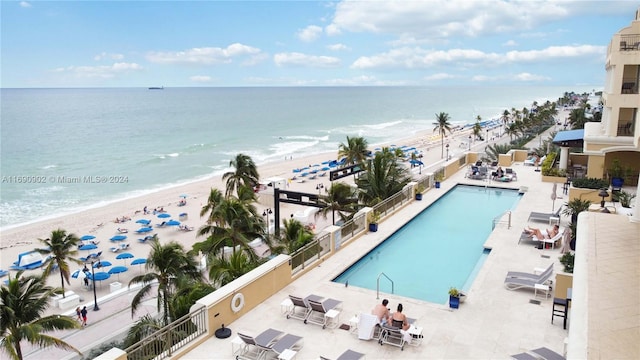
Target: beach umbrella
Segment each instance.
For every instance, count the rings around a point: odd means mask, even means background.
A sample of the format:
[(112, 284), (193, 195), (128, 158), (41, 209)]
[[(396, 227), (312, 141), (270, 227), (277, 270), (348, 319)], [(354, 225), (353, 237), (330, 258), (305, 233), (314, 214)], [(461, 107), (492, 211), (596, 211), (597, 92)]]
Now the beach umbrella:
[(127, 237), (126, 235), (116, 235), (109, 239), (112, 241), (122, 241), (128, 238)]
[(141, 224), (148, 225), (151, 221), (148, 219), (140, 219), (136, 221), (136, 223)]
[(187, 194), (182, 194), (178, 197), (185, 198), (189, 197), (188, 196)]
[(83, 241), (95, 239), (95, 236), (91, 235), (84, 235), (79, 239)]
[(93, 244), (83, 244), (85, 245), (81, 245), (78, 249), (80, 250), (84, 250), (88, 251), (97, 249), (98, 247), (97, 245)]
[[(135, 266), (146, 264), (147, 260), (144, 258), (136, 258), (138, 259), (134, 259), (131, 263), (131, 265), (137, 265)], [(140, 271), (142, 271), (142, 268), (140, 268)]]
[(181, 224), (179, 221), (175, 220), (171, 220), (166, 223), (167, 226), (177, 226)]
[(144, 233), (152, 231), (154, 229), (151, 227), (143, 227), (135, 231), (138, 233)]
[(118, 281), (119, 280), (119, 274), (127, 271), (129, 269), (125, 266), (116, 266), (110, 269), (109, 269), (108, 273), (112, 275), (117, 273), (118, 277)]
[(322, 171), (326, 171), (330, 170), (330, 168), (325, 166), (326, 167), (322, 167), (321, 170)]
[(79, 269), (72, 273), (71, 277), (75, 279), (76, 278), (85, 279), (83, 278), (87, 277), (86, 273), (81, 270), (83, 269)]
[(557, 197), (557, 183), (554, 183), (553, 186), (551, 195), (552, 205), (552, 212), (554, 211), (555, 203), (555, 201)]
[(106, 272), (97, 272), (94, 274), (87, 272), (86, 274), (87, 276), (86, 277), (95, 282), (95, 281), (99, 281), (101, 282), (110, 278), (110, 274)]
[(133, 258), (134, 256), (133, 254), (125, 252), (126, 253), (121, 253), (116, 256), (116, 259), (120, 259), (124, 260), (125, 265), (126, 263), (126, 259)]
[(104, 260), (100, 260), (102, 261), (95, 262), (93, 266), (93, 268), (97, 268), (113, 266), (111, 262)]
[(156, 216), (159, 218), (170, 218), (171, 216), (170, 214), (166, 213), (160, 213), (160, 214)]

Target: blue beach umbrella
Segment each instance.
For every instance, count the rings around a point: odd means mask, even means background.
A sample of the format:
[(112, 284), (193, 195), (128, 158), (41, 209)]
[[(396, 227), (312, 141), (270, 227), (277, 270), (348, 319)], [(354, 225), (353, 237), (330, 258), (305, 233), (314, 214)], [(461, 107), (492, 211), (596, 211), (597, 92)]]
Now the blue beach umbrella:
[(152, 231), (154, 229), (151, 227), (143, 227), (135, 231), (138, 233), (144, 233)]
[(86, 277), (95, 282), (95, 281), (99, 281), (101, 282), (110, 278), (110, 274), (106, 272), (97, 272), (94, 274), (87, 272), (86, 274), (87, 276)]
[(152, 221), (148, 219), (140, 219), (136, 221), (136, 223), (141, 224), (147, 225)]
[(86, 273), (81, 270), (83, 269), (79, 269), (72, 273), (71, 277), (75, 279), (76, 278), (81, 278), (81, 279), (86, 277)]
[(83, 241), (95, 239), (95, 236), (91, 235), (84, 235), (79, 239)]
[(104, 260), (102, 260), (95, 263), (94, 262), (93, 268), (97, 268), (106, 267), (112, 266), (112, 263), (108, 261)]
[(122, 241), (128, 238), (126, 237), (128, 236), (122, 235), (116, 235), (109, 239), (112, 241)]
[[(136, 258), (138, 259), (134, 259), (131, 263), (131, 265), (133, 265), (137, 266), (146, 264), (147, 260), (144, 258)], [(140, 272), (142, 271), (142, 267), (140, 267)]]
[(98, 247), (97, 245), (93, 244), (86, 244), (82, 245), (77, 249), (85, 251), (84, 250), (88, 251), (97, 249)]
[(126, 259), (129, 259), (134, 257), (134, 255), (130, 253), (124, 252), (126, 253), (121, 253), (116, 256), (116, 260), (117, 259), (121, 260), (120, 259), (124, 260), (125, 266), (126, 264)]
[(170, 218), (171, 216), (170, 214), (166, 213), (160, 213), (160, 214), (156, 216), (159, 218)]
[(125, 266), (116, 266), (110, 269), (109, 269), (108, 273), (112, 275), (113, 274), (117, 274), (118, 276), (118, 281), (119, 279), (119, 274), (127, 271), (129, 269)]
[(173, 220), (171, 220), (166, 223), (167, 226), (177, 226), (181, 224), (179, 221)]

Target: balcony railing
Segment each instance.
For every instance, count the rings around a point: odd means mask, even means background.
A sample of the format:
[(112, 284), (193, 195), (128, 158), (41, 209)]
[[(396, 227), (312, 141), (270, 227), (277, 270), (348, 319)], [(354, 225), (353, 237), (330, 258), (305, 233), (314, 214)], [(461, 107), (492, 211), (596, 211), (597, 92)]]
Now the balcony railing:
[(621, 93), (624, 94), (638, 94), (638, 83), (637, 79), (631, 78), (624, 78), (622, 82)]
[(636, 51), (640, 50), (640, 34), (631, 34), (627, 35), (620, 35), (620, 51)]

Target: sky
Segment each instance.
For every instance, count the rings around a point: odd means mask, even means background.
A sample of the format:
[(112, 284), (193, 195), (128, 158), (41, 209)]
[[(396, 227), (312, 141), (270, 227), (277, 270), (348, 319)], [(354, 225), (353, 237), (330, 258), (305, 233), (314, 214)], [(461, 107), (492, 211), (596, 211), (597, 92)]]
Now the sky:
[(632, 23), (640, 1), (553, 1), (535, 0), (523, 1), (473, 0), (380, 1), (0, 1), (1, 27), (0, 88), (149, 87), (334, 86), (454, 86), (534, 84), (539, 85), (604, 85), (606, 47), (615, 33)]

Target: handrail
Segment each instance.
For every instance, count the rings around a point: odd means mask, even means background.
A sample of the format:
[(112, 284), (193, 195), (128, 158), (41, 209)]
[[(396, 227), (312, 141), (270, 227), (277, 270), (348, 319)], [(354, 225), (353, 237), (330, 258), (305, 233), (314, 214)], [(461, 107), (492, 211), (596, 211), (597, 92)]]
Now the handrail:
[(384, 275), (391, 283), (392, 287), (391, 293), (393, 294), (394, 292), (394, 282), (383, 272), (382, 272), (378, 275), (377, 280), (377, 298), (375, 299), (379, 299), (379, 287), (380, 277)]
[(495, 229), (496, 224), (500, 221), (497, 221), (504, 216), (506, 214), (508, 214), (508, 221), (507, 219), (508, 229), (510, 229), (511, 225), (511, 216), (512, 214), (510, 210), (508, 210), (506, 211), (500, 215), (494, 218), (492, 222), (492, 230)]

